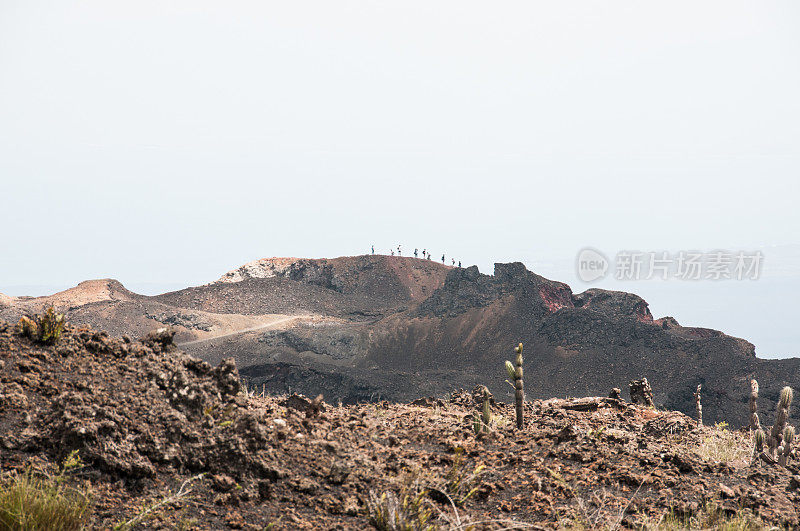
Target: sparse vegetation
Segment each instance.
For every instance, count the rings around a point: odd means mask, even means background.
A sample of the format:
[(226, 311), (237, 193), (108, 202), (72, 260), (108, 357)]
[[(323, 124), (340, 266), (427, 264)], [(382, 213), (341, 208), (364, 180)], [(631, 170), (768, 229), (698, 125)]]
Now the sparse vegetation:
[(30, 468), (22, 473), (15, 473), (6, 478), (0, 485), (0, 528), (10, 530), (61, 530), (65, 531), (82, 529), (87, 525), (91, 510), (91, 499), (88, 490), (67, 485), (67, 473), (72, 469), (80, 466), (80, 461), (74, 451), (64, 463), (61, 473), (55, 476), (35, 472)]
[(498, 429), (503, 429), (511, 425), (512, 421), (508, 417), (501, 414), (494, 414), (492, 418), (493, 426)]
[(193, 482), (201, 480), (206, 474), (202, 473), (185, 480), (180, 486), (177, 492), (168, 494), (161, 499), (151, 504), (143, 509), (131, 519), (119, 524), (114, 527), (114, 531), (126, 531), (132, 529), (147, 518), (155, 515), (161, 508), (177, 502), (191, 494), (193, 490), (192, 486)]
[(444, 490), (450, 497), (453, 503), (460, 508), (469, 498), (473, 496), (478, 489), (480, 484), (480, 479), (486, 467), (482, 464), (478, 465), (472, 470), (466, 466), (464, 452), (462, 448), (456, 450), (452, 465), (445, 476), (444, 481)]
[(733, 464), (739, 464), (743, 465), (749, 463), (752, 452), (752, 444), (748, 435), (729, 429), (727, 423), (720, 422), (704, 432), (696, 453), (705, 460)]
[(23, 316), (19, 321), (17, 325), (17, 331), (21, 335), (42, 343), (49, 344), (54, 344), (58, 342), (63, 332), (65, 324), (65, 319), (63, 314), (57, 313), (51, 305), (41, 316), (37, 314)]
[[(380, 531), (432, 531), (440, 529), (439, 521), (445, 529), (472, 529), (470, 525), (463, 524), (458, 511), (478, 490), (485, 470), (485, 465), (468, 466), (464, 448), (456, 448), (451, 466), (443, 476), (431, 473), (420, 468), (409, 469), (404, 473), (398, 493), (388, 490), (379, 495), (373, 491), (370, 492), (367, 508), (370, 523)], [(445, 506), (444, 510), (431, 501)]]
[[(776, 528), (767, 525), (750, 510), (741, 509), (732, 514), (729, 510), (725, 510), (715, 501), (709, 500), (695, 513), (688, 515), (674, 509), (659, 515), (638, 515), (635, 528), (644, 531), (706, 530), (711, 529), (725, 531), (759, 531)], [(603, 530), (609, 531), (619, 529), (624, 515), (620, 513), (620, 509), (608, 503), (609, 499), (607, 492), (592, 493), (591, 499), (587, 501), (582, 498), (577, 499), (579, 511), (577, 515), (562, 519), (559, 523), (559, 529), (574, 531)]]
[(688, 516), (680, 514), (674, 510), (658, 517), (651, 517), (643, 522), (642, 529), (648, 531), (664, 531), (681, 530), (712, 529), (724, 531), (759, 531), (773, 528), (766, 524), (749, 510), (741, 509), (732, 514), (722, 509), (719, 505), (712, 501), (707, 501), (696, 514)]
[(387, 491), (378, 496), (375, 492), (371, 492), (367, 506), (370, 523), (379, 531), (434, 531), (439, 527), (432, 523), (433, 510), (426, 496), (426, 491), (420, 488), (414, 489), (407, 486), (402, 489), (399, 498), (393, 491)]

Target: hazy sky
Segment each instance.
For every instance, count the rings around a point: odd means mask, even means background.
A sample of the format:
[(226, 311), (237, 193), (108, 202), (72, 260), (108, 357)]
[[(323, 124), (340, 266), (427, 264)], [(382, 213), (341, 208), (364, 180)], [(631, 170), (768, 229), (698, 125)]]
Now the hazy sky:
[(761, 355), (800, 355), (794, 308), (800, 285), (798, 184), (800, 177), (800, 11), (799, 2), (481, 2), (455, 1), (337, 2), (71, 1), (0, 0), (0, 222), (4, 228), (0, 265), (0, 291), (17, 294), (74, 284), (86, 278), (113, 277), (132, 287), (203, 284), (246, 261), (265, 256), (332, 257), (394, 247), (426, 247), (491, 272), (492, 262), (519, 260), (582, 291), (572, 268), (577, 250), (590, 245), (613, 255), (620, 249), (763, 249), (766, 263), (781, 273), (752, 283), (629, 283), (624, 288), (647, 296), (656, 315), (675, 315), (682, 323), (717, 327), (754, 341)]

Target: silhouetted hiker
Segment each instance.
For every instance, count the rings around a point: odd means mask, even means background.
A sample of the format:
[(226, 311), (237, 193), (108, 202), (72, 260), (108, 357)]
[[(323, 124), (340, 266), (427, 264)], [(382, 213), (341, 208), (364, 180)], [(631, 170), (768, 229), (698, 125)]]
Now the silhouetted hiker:
[(415, 258), (418, 258), (418, 250), (416, 247), (414, 250), (414, 254)]
[(373, 256), (375, 253), (374, 245), (371, 246), (371, 252)]
[(441, 260), (444, 265), (445, 262), (445, 256), (443, 253)]
[(402, 255), (401, 251), (401, 247), (399, 244), (397, 248), (398, 256), (401, 256)]
[(458, 268), (461, 268), (462, 267), (461, 262), (460, 260), (458, 263)]
[(394, 250), (391, 250), (391, 256), (394, 256)]
[(429, 252), (427, 258), (429, 260), (431, 260), (431, 255)]
[(455, 259), (451, 259), (452, 261), (452, 265), (455, 266)]
[(427, 258), (427, 254), (428, 254), (426, 249), (423, 249), (423, 258)]

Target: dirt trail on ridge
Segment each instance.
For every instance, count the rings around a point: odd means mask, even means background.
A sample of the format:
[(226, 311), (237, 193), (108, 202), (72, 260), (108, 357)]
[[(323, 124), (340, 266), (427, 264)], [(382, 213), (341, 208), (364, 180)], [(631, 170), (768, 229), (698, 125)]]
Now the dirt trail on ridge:
[(253, 327), (238, 330), (231, 332), (204, 338), (178, 343), (181, 347), (200, 343), (242, 334), (250, 332), (271, 329), (287, 322), (303, 319), (308, 319), (314, 317), (311, 315), (299, 315), (297, 316), (288, 316), (276, 319), (268, 323)]

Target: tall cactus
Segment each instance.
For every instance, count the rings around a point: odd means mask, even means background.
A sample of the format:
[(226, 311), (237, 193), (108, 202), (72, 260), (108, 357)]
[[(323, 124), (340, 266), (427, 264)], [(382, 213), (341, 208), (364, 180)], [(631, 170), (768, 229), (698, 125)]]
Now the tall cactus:
[(514, 380), (516, 417), (516, 424), (518, 429), (523, 429), (523, 417), (524, 389), (523, 374), (523, 344), (521, 343), (513, 350), (517, 353), (516, 360), (516, 367), (510, 361), (506, 361), (505, 365), (509, 378)]
[(774, 458), (777, 448), (781, 445), (783, 434), (789, 415), (789, 408), (793, 399), (793, 391), (791, 387), (787, 386), (781, 390), (777, 408), (776, 419), (771, 431), (769, 442), (770, 452)]
[(698, 427), (702, 427), (703, 425), (702, 411), (701, 398), (701, 384), (698, 384), (694, 395), (696, 405), (697, 419), (697, 423)]
[(791, 452), (791, 448), (793, 440), (795, 435), (795, 431), (794, 427), (790, 426), (786, 426), (783, 431), (783, 443), (780, 449), (778, 459), (780, 465), (787, 466), (789, 456)]
[(751, 430), (756, 431), (761, 428), (757, 410), (757, 401), (759, 393), (759, 387), (758, 383), (755, 379), (751, 379), (751, 390), (749, 403), (750, 413), (750, 426)]

